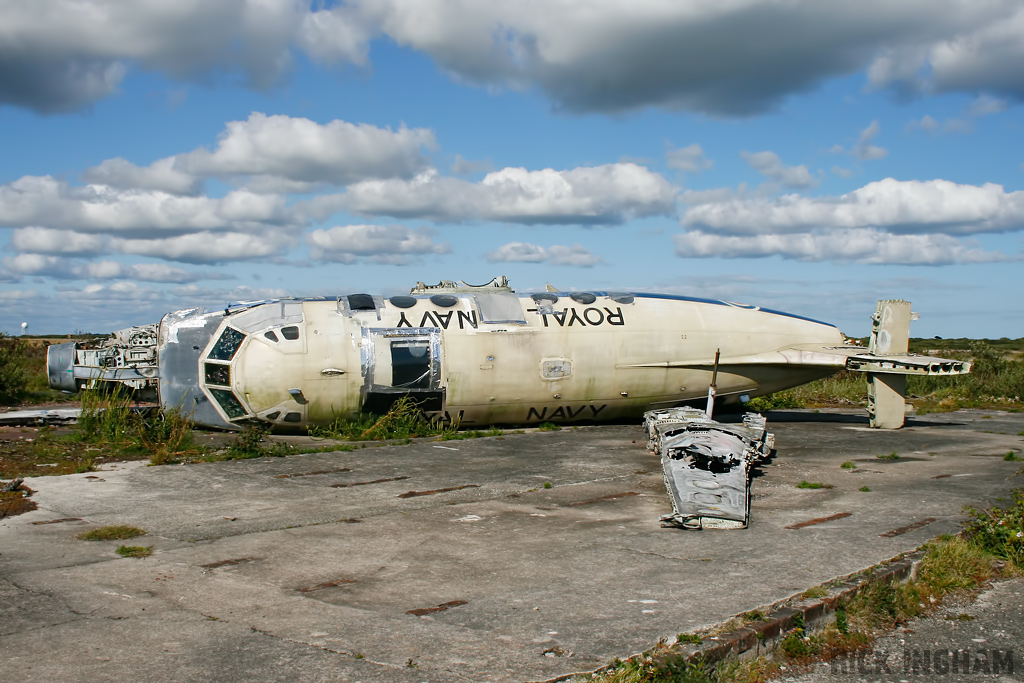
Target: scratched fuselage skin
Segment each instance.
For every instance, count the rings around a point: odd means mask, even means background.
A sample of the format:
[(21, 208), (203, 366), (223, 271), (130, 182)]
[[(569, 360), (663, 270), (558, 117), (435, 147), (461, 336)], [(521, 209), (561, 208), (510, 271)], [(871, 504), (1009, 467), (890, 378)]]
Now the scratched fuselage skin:
[(175, 312), (162, 320), (158, 350), (161, 360), (161, 404), (190, 411), (198, 422), (232, 429), (253, 418), (283, 430), (330, 424), (334, 419), (384, 407), (399, 394), (412, 393), (429, 415), (467, 425), (515, 424), (617, 419), (706, 397), (717, 350), (721, 353), (716, 392), (726, 400), (771, 393), (831, 374), (842, 366), (795, 364), (780, 351), (798, 346), (842, 346), (844, 338), (834, 326), (778, 312), (729, 303), (652, 294), (529, 295), (511, 293), (503, 303), (516, 309), (503, 320), (494, 320), (472, 294), (453, 294), (440, 306), (428, 295), (372, 299), (372, 308), (352, 308), (352, 298), (271, 301), (227, 313)]

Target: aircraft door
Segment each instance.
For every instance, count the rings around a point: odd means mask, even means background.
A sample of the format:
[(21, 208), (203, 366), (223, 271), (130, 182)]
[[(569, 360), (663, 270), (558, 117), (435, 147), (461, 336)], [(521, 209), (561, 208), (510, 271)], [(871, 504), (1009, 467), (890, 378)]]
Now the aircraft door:
[(405, 396), (410, 396), (419, 403), (422, 410), (429, 411), (443, 410), (444, 389), (441, 385), (441, 351), (440, 328), (364, 328), (361, 359), (364, 380), (362, 411), (378, 414), (386, 413), (397, 400)]

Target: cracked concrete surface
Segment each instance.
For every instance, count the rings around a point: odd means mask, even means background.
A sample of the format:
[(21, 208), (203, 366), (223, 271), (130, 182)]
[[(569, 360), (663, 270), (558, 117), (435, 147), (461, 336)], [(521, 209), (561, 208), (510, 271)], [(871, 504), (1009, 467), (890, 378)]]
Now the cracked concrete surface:
[[(0, 522), (0, 656), (5, 680), (46, 681), (108, 680), (195, 681), (214, 679), (333, 681), (537, 681), (595, 668), (653, 645), (658, 639), (725, 620), (911, 549), (940, 533), (957, 530), (964, 504), (985, 505), (1013, 489), (1020, 464), (1002, 460), (1006, 452), (1023, 448), (1024, 414), (972, 411), (915, 418), (899, 433), (867, 430), (865, 417), (845, 411), (791, 411), (769, 415), (779, 454), (755, 481), (751, 526), (748, 530), (692, 532), (659, 528), (658, 517), (670, 509), (657, 457), (645, 451), (641, 426), (606, 426), (451, 442), (435, 442), (245, 461), (157, 467), (121, 465), (90, 480), (83, 475), (31, 479), (39, 510)], [(121, 542), (79, 542), (76, 532), (107, 524), (132, 524), (149, 533), (126, 543), (155, 547), (149, 559), (121, 559), (113, 551)], [(786, 526), (842, 512), (850, 516), (794, 530)], [(832, 484), (832, 489), (796, 489), (801, 479)], [(934, 521), (892, 536), (881, 536), (931, 517)], [(891, 461), (875, 457), (896, 451), (902, 458)], [(839, 467), (849, 459), (859, 465), (853, 472)], [(74, 516), (81, 520), (34, 524)], [(437, 493), (402, 498), (409, 491)]]

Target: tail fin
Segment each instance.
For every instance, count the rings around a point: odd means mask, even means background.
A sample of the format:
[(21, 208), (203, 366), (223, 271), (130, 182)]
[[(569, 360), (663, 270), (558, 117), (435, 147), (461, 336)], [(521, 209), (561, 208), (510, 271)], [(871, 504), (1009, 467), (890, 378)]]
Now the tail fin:
[(911, 311), (911, 303), (903, 300), (879, 300), (877, 306), (876, 311), (872, 317), (873, 326), (868, 349), (870, 353), (878, 355), (906, 355), (909, 347), (909, 327), (914, 315)]
[[(911, 303), (903, 300), (880, 300), (872, 319), (872, 329), (868, 352), (877, 355), (906, 355), (909, 347), (909, 328), (912, 317)], [(869, 386), (867, 407), (871, 427), (885, 429), (899, 429), (905, 424), (906, 375), (898, 374), (869, 372), (867, 376)]]

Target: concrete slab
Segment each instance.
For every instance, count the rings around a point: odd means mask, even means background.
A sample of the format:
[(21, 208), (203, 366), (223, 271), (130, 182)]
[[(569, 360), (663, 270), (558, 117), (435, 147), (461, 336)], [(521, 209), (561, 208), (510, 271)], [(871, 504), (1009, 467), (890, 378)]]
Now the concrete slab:
[[(780, 452), (755, 481), (752, 524), (748, 530), (691, 532), (659, 527), (658, 518), (670, 509), (657, 457), (646, 451), (640, 426), (607, 426), (232, 462), (153, 468), (130, 464), (94, 474), (28, 479), (41, 509), (0, 523), (0, 655), (7, 680), (114, 680), (181, 681), (218, 679), (382, 681), (536, 681), (592, 669), (688, 630), (711, 625), (915, 548), (931, 537), (957, 529), (964, 504), (984, 505), (1010, 493), (1021, 464), (1002, 460), (1007, 451), (1024, 449), (1024, 414), (972, 411), (912, 418), (900, 432), (871, 431), (859, 413), (789, 411), (768, 416)], [(147, 559), (120, 559), (113, 551), (121, 542), (76, 541), (78, 531), (107, 524), (132, 524), (150, 533), (127, 544), (155, 546)], [(797, 489), (800, 480), (830, 483), (831, 489)], [(850, 459), (858, 465), (852, 472), (839, 466)], [(896, 451), (896, 461), (877, 458)]]

